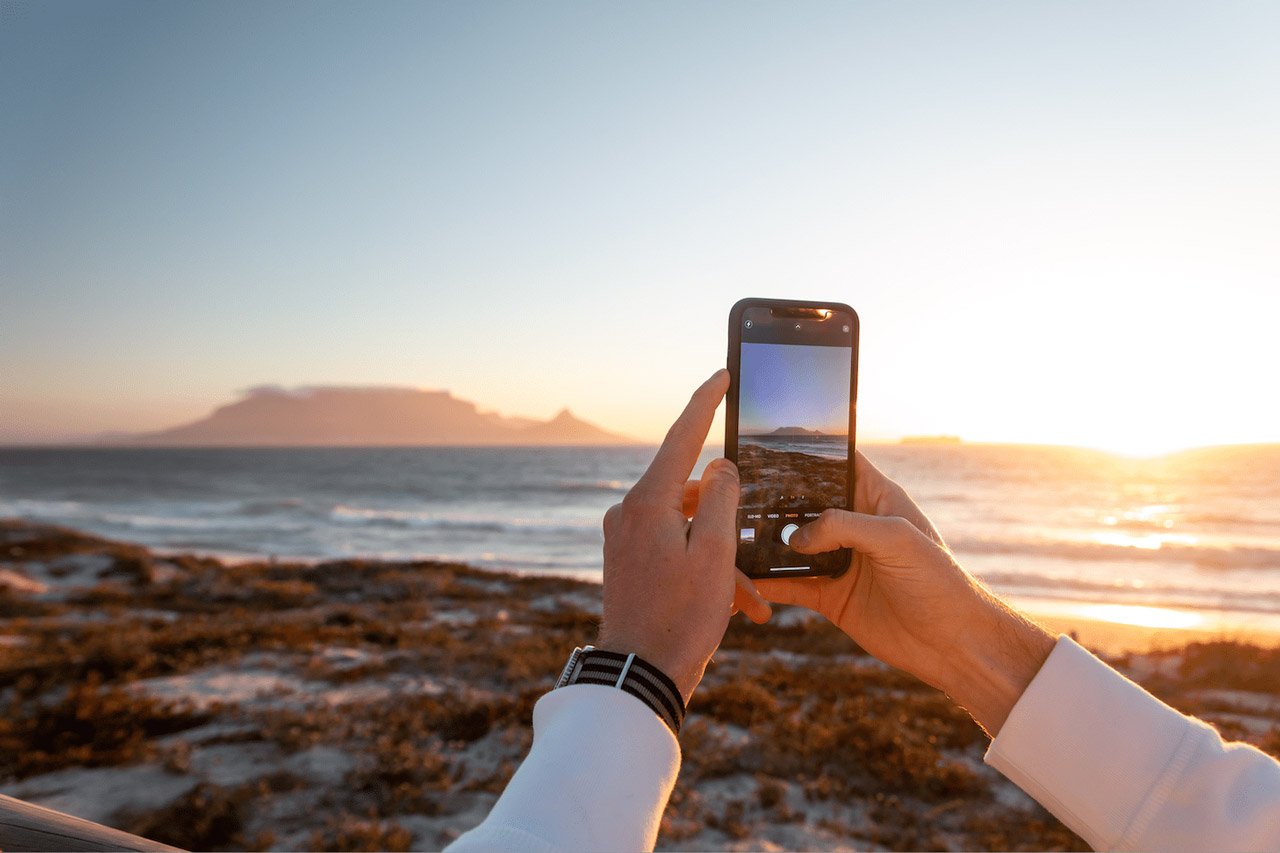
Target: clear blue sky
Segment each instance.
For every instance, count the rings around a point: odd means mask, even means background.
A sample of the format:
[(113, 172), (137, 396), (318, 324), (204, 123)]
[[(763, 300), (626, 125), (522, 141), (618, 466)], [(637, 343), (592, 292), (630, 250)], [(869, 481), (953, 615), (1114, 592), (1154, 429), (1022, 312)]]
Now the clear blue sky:
[(784, 427), (798, 427), (834, 435), (848, 434), (851, 352), (845, 347), (747, 343), (742, 347), (739, 417), (739, 431), (743, 434), (769, 433)]
[(4, 0), (0, 23), (0, 442), (165, 426), (197, 415), (260, 382), (388, 384), (443, 388), (507, 413), (548, 417), (563, 405), (609, 428), (657, 439), (697, 381), (723, 362), (728, 307), (742, 295), (835, 299), (857, 307), (864, 323), (860, 418), (866, 436), (948, 432), (971, 438), (1149, 447), (1280, 438), (1280, 412), (1273, 393), (1280, 297), (1280, 4), (1258, 2), (492, 3), (71, 3)]

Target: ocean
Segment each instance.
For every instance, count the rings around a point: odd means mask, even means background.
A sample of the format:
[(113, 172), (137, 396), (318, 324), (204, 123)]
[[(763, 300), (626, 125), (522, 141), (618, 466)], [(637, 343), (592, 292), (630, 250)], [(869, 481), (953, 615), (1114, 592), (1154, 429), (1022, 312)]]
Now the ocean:
[[(55, 523), (164, 550), (192, 551), (234, 558), (424, 558), (459, 561), (493, 569), (556, 572), (598, 578), (602, 538), (600, 518), (640, 476), (655, 448), (151, 449), (0, 449), (0, 515)], [(1147, 605), (1280, 617), (1280, 445), (1207, 449), (1143, 461), (1072, 448), (989, 445), (870, 445), (862, 448), (871, 461), (905, 486), (935, 522), (962, 564), (1000, 592), (1020, 598)]]

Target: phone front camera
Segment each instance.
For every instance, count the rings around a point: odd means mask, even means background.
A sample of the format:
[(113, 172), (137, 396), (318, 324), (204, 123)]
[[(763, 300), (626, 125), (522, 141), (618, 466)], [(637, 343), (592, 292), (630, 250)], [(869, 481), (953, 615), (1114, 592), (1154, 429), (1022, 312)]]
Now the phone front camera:
[(847, 334), (850, 330), (850, 328), (847, 324), (842, 326), (842, 332)]
[(744, 321), (744, 326), (746, 329), (750, 329), (753, 327), (754, 323), (752, 320), (748, 319)]

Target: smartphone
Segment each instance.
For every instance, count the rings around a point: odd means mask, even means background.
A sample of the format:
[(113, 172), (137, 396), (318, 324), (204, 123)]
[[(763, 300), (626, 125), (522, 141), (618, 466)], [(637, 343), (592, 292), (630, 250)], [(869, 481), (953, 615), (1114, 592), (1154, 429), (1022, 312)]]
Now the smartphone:
[(851, 555), (849, 548), (810, 556), (793, 551), (788, 544), (793, 532), (831, 507), (853, 509), (859, 319), (853, 308), (841, 303), (750, 298), (737, 302), (730, 311), (728, 364), (731, 380), (727, 397), (725, 453), (739, 468), (741, 491), (737, 520), (737, 565), (748, 577), (811, 576), (838, 576), (848, 568)]

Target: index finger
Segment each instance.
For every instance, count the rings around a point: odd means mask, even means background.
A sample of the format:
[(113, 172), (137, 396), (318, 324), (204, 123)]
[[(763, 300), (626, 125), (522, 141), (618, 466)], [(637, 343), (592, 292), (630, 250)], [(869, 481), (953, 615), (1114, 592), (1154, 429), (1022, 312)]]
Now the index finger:
[(684, 486), (701, 452), (717, 408), (728, 389), (730, 375), (726, 369), (719, 369), (695, 391), (682, 413), (672, 425), (649, 467), (633, 488), (632, 492), (647, 493), (660, 497), (669, 497), (678, 504)]

